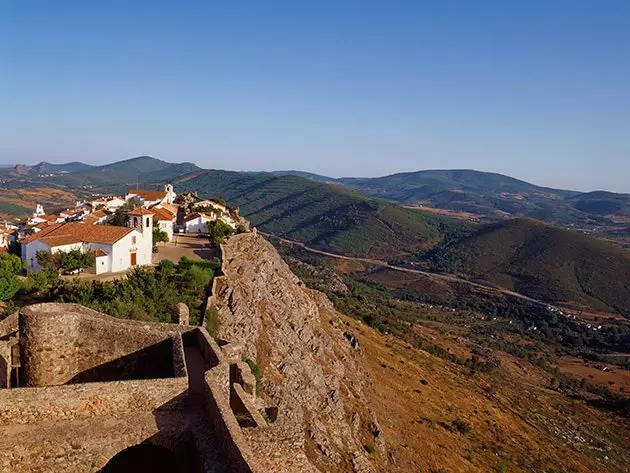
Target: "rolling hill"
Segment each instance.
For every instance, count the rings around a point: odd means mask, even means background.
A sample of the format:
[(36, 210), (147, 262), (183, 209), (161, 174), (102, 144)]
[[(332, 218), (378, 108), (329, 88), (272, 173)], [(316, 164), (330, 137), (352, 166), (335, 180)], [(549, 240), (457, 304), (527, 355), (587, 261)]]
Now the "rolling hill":
[(150, 187), (173, 180), (183, 175), (200, 170), (194, 163), (170, 163), (147, 156), (142, 156), (100, 166), (92, 166), (81, 163), (53, 164), (44, 162), (32, 167), (21, 165), (6, 169), (0, 169), (0, 178), (3, 186), (11, 189), (33, 187), (56, 187), (66, 189), (82, 190), (91, 189), (107, 192), (123, 192), (131, 186), (136, 187), (140, 185)]
[(389, 203), (360, 195), (341, 186), (322, 183), (293, 175), (279, 176), (269, 173), (245, 173), (211, 170), (191, 174), (175, 181), (177, 192), (194, 191), (205, 197), (218, 196), (234, 205), (240, 206), (241, 214), (250, 220), (253, 225), (281, 236), (300, 241), (312, 246), (352, 255), (383, 259), (398, 257), (425, 250), (440, 240), (440, 234), (436, 219)]
[(73, 162), (61, 164), (55, 164), (43, 161), (36, 165), (31, 167), (31, 170), (41, 174), (69, 173), (77, 172), (86, 171), (95, 167), (81, 162)]
[(459, 273), (468, 277), (482, 279), (541, 300), (583, 304), (605, 310), (614, 310), (630, 317), (630, 252), (614, 247), (602, 241), (533, 220), (524, 218), (480, 226), (469, 235), (438, 246), (427, 255), (434, 269)]
[(630, 195), (598, 191), (585, 193), (539, 186), (501, 174), (467, 170), (426, 170), (415, 172), (402, 173), (376, 178), (347, 178), (335, 179), (315, 174), (296, 171), (276, 171), (278, 175), (300, 175), (317, 181), (338, 183), (365, 195), (384, 199), (407, 206), (428, 209), (443, 209), (453, 212), (460, 212), (465, 217), (469, 214), (477, 215), (488, 221), (493, 221), (517, 217), (529, 217), (567, 227), (575, 227), (591, 230), (603, 225), (616, 225), (620, 223), (630, 223)]

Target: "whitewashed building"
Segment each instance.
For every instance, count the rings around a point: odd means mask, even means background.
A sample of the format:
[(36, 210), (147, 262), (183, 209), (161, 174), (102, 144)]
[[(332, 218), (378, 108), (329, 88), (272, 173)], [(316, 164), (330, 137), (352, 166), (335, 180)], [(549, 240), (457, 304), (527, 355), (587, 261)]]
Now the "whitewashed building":
[(194, 212), (184, 217), (184, 224), (186, 233), (202, 233), (207, 232), (207, 223), (217, 220), (217, 215), (214, 213), (204, 213)]
[(137, 204), (147, 208), (160, 204), (173, 204), (177, 195), (173, 190), (173, 186), (170, 184), (166, 184), (163, 191), (159, 191), (138, 189), (130, 189), (125, 197), (126, 201), (133, 199)]
[(170, 210), (159, 205), (155, 207), (152, 207), (150, 210), (153, 214), (155, 222), (160, 230), (165, 232), (168, 235), (169, 241), (173, 238), (175, 223), (176, 225), (177, 215)]
[(111, 272), (125, 271), (136, 265), (151, 265), (152, 249), (152, 215), (144, 215), (131, 216), (129, 227), (122, 227), (102, 225), (91, 225), (79, 222), (73, 222), (50, 225), (40, 231), (25, 238), (21, 242), (22, 259), (27, 263), (28, 269), (37, 271), (42, 269), (37, 260), (36, 255), (38, 251), (46, 251), (53, 252), (79, 250), (86, 252), (91, 251), (95, 254), (96, 263), (93, 269), (96, 274)]

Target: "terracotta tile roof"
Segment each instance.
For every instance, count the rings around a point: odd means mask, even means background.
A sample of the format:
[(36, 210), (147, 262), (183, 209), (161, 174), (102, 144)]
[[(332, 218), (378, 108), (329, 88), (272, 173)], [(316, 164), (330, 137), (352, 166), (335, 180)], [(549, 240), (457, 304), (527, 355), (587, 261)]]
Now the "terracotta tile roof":
[(87, 224), (94, 225), (99, 223), (99, 218), (96, 216), (92, 215), (88, 215), (83, 218), (83, 222)]
[(22, 243), (28, 243), (39, 240), (52, 246), (83, 242), (90, 243), (113, 244), (134, 230), (132, 228), (103, 225), (91, 225), (78, 222), (71, 222), (51, 225), (37, 233), (31, 235), (22, 240)]
[(112, 213), (103, 209), (101, 209), (96, 211), (91, 214), (93, 217), (102, 218), (107, 216), (111, 214)]
[(143, 207), (136, 207), (136, 208), (128, 213), (128, 215), (134, 216), (138, 216), (153, 215), (153, 212)]
[(108, 256), (107, 255), (104, 251), (103, 251), (99, 249), (95, 250), (92, 250), (92, 254), (96, 257)]
[(184, 220), (186, 221), (190, 221), (196, 219), (200, 217), (210, 220), (216, 218), (212, 215), (205, 213), (193, 212), (185, 217)]
[(174, 214), (175, 215), (177, 215), (179, 208), (178, 206), (166, 203), (161, 203), (157, 205), (158, 208), (162, 208), (167, 210)]
[(54, 215), (41, 215), (37, 217), (47, 221), (48, 222), (56, 222), (59, 217), (60, 216)]
[(140, 197), (146, 201), (160, 201), (166, 198), (167, 194), (165, 191), (159, 191), (136, 189), (132, 189), (128, 191), (128, 195), (136, 195)]
[(155, 220), (158, 221), (170, 221), (175, 220), (176, 216), (175, 214), (164, 208), (161, 208), (155, 207), (150, 209), (150, 210), (154, 215)]

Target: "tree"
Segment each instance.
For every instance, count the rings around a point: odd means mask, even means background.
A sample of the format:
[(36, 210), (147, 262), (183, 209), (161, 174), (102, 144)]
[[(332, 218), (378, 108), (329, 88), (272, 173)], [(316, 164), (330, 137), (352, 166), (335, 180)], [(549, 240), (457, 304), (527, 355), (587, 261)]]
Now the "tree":
[(42, 268), (47, 269), (54, 269), (58, 270), (61, 269), (61, 262), (58, 253), (53, 253), (49, 251), (41, 250), (36, 252), (36, 258), (38, 263)]
[(113, 216), (109, 223), (110, 225), (117, 226), (127, 226), (128, 218), (128, 213), (136, 207), (136, 203), (133, 199), (129, 199), (129, 201), (124, 204), (115, 211)]
[(234, 229), (222, 220), (218, 219), (207, 223), (208, 234), (211, 246), (217, 247), (224, 242), (225, 237), (230, 236), (234, 234)]
[(83, 269), (93, 266), (96, 261), (96, 258), (92, 252), (86, 252), (79, 250), (73, 250), (67, 252), (61, 251), (57, 253), (61, 268), (70, 271), (80, 271)]
[(159, 242), (168, 242), (169, 240), (168, 234), (160, 229), (157, 223), (154, 223), (153, 228), (153, 243), (154, 245)]
[(0, 256), (0, 301), (8, 301), (16, 294), (20, 287), (20, 282), (17, 276), (19, 272), (23, 270), (25, 266), (24, 262), (17, 256), (7, 253), (2, 253)]

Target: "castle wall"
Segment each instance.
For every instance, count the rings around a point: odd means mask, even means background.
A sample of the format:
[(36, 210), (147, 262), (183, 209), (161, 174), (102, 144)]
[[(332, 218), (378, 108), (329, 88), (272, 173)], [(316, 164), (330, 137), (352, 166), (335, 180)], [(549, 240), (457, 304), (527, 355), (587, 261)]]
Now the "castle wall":
[[(188, 388), (188, 381), (186, 377), (165, 379), (121, 381), (97, 383), (90, 383), (32, 388), (19, 388), (3, 390), (0, 399), (0, 426), (57, 421), (65, 421), (89, 418), (101, 415), (118, 416), (140, 412), (151, 412), (165, 405), (171, 410), (178, 409), (178, 402), (183, 402), (183, 397)], [(177, 402), (172, 402), (175, 398), (179, 398)]]
[(190, 327), (168, 324), (160, 324), (116, 319), (75, 304), (51, 304), (36, 304), (23, 309), (20, 318), (21, 357), (22, 361), (21, 386), (49, 386), (75, 382), (174, 377), (177, 369), (174, 365), (173, 349), (178, 343), (176, 338)]
[(16, 312), (3, 319), (0, 323), (0, 339), (7, 339), (11, 337), (17, 333), (19, 327), (18, 316), (18, 312)]

